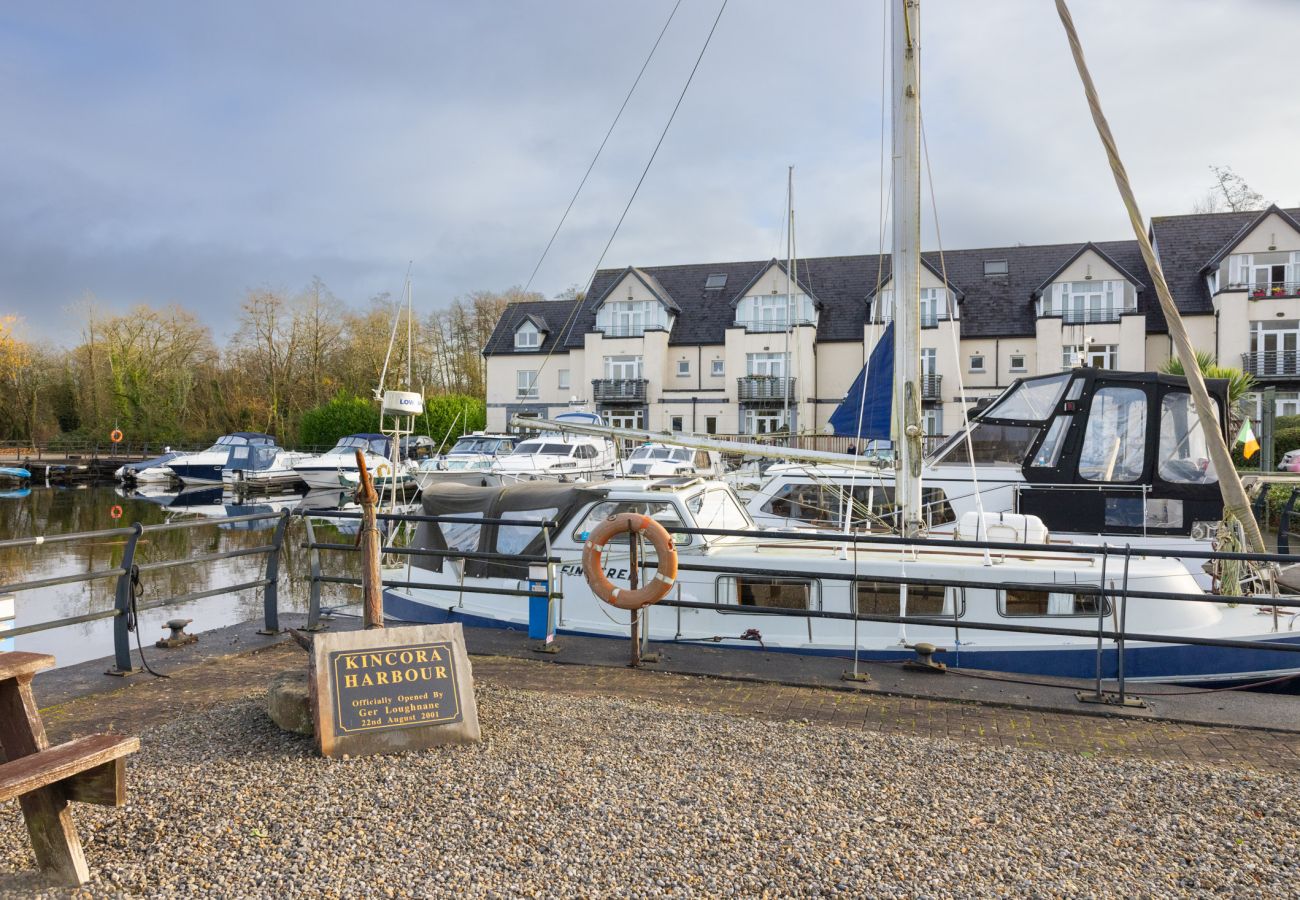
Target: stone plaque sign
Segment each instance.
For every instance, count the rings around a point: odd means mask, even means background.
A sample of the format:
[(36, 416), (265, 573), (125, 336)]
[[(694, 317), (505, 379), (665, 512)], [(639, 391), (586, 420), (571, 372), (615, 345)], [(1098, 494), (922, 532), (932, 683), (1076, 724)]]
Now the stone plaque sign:
[(338, 633), (319, 633), (313, 637), (311, 695), (316, 734), (321, 754), (331, 757), (392, 752), (475, 741), (480, 738), (470, 664), (459, 623), (379, 629)]

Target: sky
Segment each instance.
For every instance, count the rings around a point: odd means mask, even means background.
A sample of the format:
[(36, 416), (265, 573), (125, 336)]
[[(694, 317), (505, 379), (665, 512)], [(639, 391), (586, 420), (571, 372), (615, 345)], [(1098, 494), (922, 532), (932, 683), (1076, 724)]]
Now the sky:
[[(676, 0), (540, 0), (186, 3), (53, 1), (0, 6), (0, 315), (18, 314), (27, 337), (71, 346), (81, 333), (76, 311), (87, 296), (108, 310), (176, 303), (194, 311), (224, 340), (248, 291), (265, 288), (295, 293), (316, 277), (354, 307), (383, 292), (398, 296), (409, 264), (417, 306), (427, 312), (465, 293), (524, 285)], [(607, 268), (782, 256), (787, 166), (795, 166), (796, 236), (801, 257), (876, 252), (880, 243), (882, 5), (871, 0), (730, 0), (671, 128), (603, 263)], [(948, 248), (1120, 239), (1131, 237), (1051, 0), (924, 0), (921, 27), (922, 100), (941, 243)], [(1211, 185), (1210, 165), (1230, 165), (1270, 202), (1300, 204), (1300, 106), (1286, 60), (1300, 32), (1300, 3), (1289, 0), (1074, 0), (1072, 8), (1095, 79), (1145, 216), (1186, 213)], [(652, 61), (532, 287), (549, 296), (589, 280), (717, 15), (720, 0), (682, 0)], [(927, 211), (923, 244), (938, 247), (935, 216)]]

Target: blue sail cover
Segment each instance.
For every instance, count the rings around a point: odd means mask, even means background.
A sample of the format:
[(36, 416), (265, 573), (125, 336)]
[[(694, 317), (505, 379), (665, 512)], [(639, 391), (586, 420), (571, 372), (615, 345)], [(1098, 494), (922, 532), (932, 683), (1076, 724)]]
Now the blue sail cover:
[(891, 440), (892, 386), (894, 351), (893, 327), (891, 322), (886, 328), (879, 342), (843, 400), (831, 415), (829, 420), (836, 435), (855, 437), (859, 440)]

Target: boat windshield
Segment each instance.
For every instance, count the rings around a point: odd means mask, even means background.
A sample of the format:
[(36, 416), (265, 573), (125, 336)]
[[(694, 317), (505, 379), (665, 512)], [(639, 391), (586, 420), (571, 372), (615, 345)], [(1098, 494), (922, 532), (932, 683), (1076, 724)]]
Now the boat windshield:
[(373, 452), (381, 456), (387, 456), (387, 442), (354, 435), (346, 437), (340, 439), (331, 452), (335, 453), (358, 449), (368, 452)]
[(1041, 422), (1046, 420), (1054, 411), (1072, 375), (1067, 372), (1056, 375), (1025, 380), (993, 404), (980, 418), (992, 419)]
[(483, 438), (463, 438), (458, 440), (448, 453), (451, 455), (493, 453), (498, 449), (499, 440)]
[(637, 449), (630, 455), (629, 460), (664, 460), (678, 462), (690, 461), (690, 451), (686, 449), (644, 446)]
[(953, 465), (1004, 465), (1021, 466), (1041, 429), (1039, 426), (1012, 425), (980, 420), (969, 426), (971, 455), (965, 436), (968, 430), (960, 431), (946, 442), (936, 453), (933, 464), (942, 466)]
[(574, 446), (562, 443), (544, 443), (540, 441), (530, 441), (521, 444), (517, 447), (512, 455), (539, 455), (562, 456), (566, 457), (572, 454)]
[(758, 530), (756, 526), (746, 510), (738, 503), (730, 490), (723, 488), (702, 491), (686, 499), (687, 508), (692, 514), (698, 527), (734, 530)]

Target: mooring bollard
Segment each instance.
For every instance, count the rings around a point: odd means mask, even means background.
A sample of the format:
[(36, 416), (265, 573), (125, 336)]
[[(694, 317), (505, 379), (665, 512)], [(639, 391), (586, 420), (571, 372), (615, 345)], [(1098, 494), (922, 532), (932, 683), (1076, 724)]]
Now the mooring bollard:
[(133, 523), (133, 534), (127, 539), (121, 563), (122, 573), (117, 580), (115, 598), (114, 637), (114, 665), (106, 674), (124, 677), (142, 670), (132, 664), (129, 634), (136, 626), (134, 612), (134, 590), (139, 577), (133, 561), (139, 539), (143, 532), (143, 524)]

